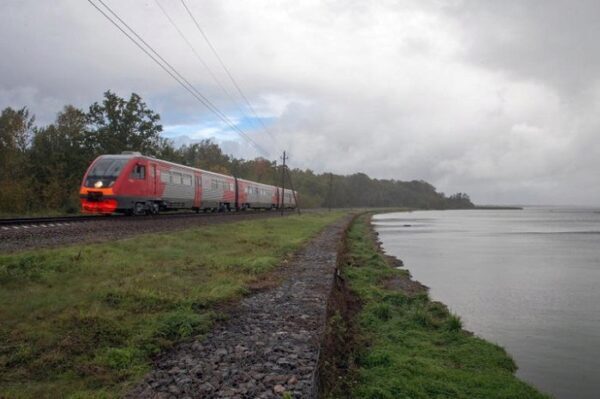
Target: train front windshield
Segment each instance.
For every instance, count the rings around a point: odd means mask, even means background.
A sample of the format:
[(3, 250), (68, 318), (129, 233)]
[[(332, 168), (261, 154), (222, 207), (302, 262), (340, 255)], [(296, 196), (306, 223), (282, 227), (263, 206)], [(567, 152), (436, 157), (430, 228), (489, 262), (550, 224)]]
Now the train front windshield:
[(97, 161), (87, 175), (85, 182), (85, 187), (96, 188), (112, 187), (123, 168), (128, 161), (128, 159), (111, 158), (104, 158)]

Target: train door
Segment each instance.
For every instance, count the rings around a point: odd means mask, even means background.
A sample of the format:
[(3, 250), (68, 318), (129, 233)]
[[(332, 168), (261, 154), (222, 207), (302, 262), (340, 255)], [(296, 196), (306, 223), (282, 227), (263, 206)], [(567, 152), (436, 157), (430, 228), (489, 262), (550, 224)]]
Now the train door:
[(150, 193), (153, 197), (157, 197), (158, 193), (158, 180), (157, 182), (158, 176), (157, 171), (156, 164), (152, 164), (151, 167), (151, 182)]
[(202, 197), (202, 178), (201, 174), (195, 174), (194, 176), (195, 182), (194, 180), (195, 189), (194, 202), (194, 206), (195, 208), (199, 208), (201, 207)]

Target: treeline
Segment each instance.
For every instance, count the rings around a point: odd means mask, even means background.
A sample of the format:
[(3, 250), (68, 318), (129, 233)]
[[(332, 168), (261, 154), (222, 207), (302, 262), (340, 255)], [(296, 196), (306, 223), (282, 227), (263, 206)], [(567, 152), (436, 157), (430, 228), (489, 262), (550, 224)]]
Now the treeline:
[[(86, 169), (94, 158), (101, 154), (139, 151), (144, 154), (171, 161), (270, 184), (280, 184), (281, 177), (273, 162), (260, 158), (249, 160), (237, 159), (223, 153), (218, 145), (209, 140), (177, 148), (168, 140), (161, 136), (160, 116), (149, 108), (137, 94), (132, 94), (128, 100), (107, 91), (102, 100), (91, 105), (87, 111), (66, 105), (51, 125), (39, 127), (35, 125), (35, 118), (27, 108), (16, 109), (6, 108), (0, 113), (0, 214), (19, 214), (53, 212), (77, 212), (79, 208), (78, 189)], [(314, 173), (310, 170), (291, 169), (294, 188), (301, 193), (301, 205), (307, 207), (370, 207), (399, 206), (421, 208), (469, 208), (474, 206), (466, 194), (459, 193), (449, 197), (437, 192), (433, 186), (423, 181), (401, 181), (372, 179), (361, 173), (346, 176)]]

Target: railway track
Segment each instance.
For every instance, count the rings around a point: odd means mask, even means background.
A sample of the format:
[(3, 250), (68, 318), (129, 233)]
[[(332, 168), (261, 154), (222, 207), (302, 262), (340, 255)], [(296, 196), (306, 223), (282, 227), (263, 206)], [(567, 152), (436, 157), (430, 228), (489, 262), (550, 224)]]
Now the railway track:
[(52, 217), (19, 218), (0, 219), (0, 227), (5, 227), (10, 228), (18, 226), (28, 226), (46, 225), (67, 224), (71, 223), (97, 219), (105, 220), (114, 216), (91, 216), (82, 215), (78, 216)]
[[(42, 218), (1, 219), (0, 230), (0, 253), (30, 249), (59, 246), (80, 243), (110, 241), (133, 236), (140, 234), (167, 232), (216, 224), (263, 218), (279, 217), (279, 212), (259, 211), (244, 211), (240, 212), (204, 213), (199, 214), (186, 212), (172, 213), (166, 213), (156, 216), (101, 216)], [(293, 213), (288, 211), (287, 215)]]
[(75, 223), (98, 221), (116, 220), (139, 221), (151, 219), (201, 217), (233, 216), (238, 215), (246, 215), (269, 212), (275, 212), (266, 210), (256, 210), (254, 211), (239, 211), (207, 213), (186, 212), (166, 213), (157, 215), (135, 216), (113, 215), (83, 215), (55, 217), (20, 218), (0, 219), (0, 230), (26, 229), (40, 227), (55, 227), (68, 226)]

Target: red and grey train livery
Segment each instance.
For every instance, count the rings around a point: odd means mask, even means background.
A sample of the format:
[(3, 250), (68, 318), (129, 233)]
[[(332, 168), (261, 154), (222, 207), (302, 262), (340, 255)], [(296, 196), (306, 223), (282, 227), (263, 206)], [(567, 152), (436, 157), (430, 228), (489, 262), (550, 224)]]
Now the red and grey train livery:
[(209, 211), (256, 209), (295, 208), (297, 193), (287, 189), (283, 190), (279, 187), (264, 184), (173, 163), (142, 155), (135, 152), (125, 152), (118, 155), (101, 155), (89, 167), (84, 177), (80, 191), (80, 198), (83, 211), (87, 213), (99, 213), (154, 214), (167, 210), (187, 209)]

